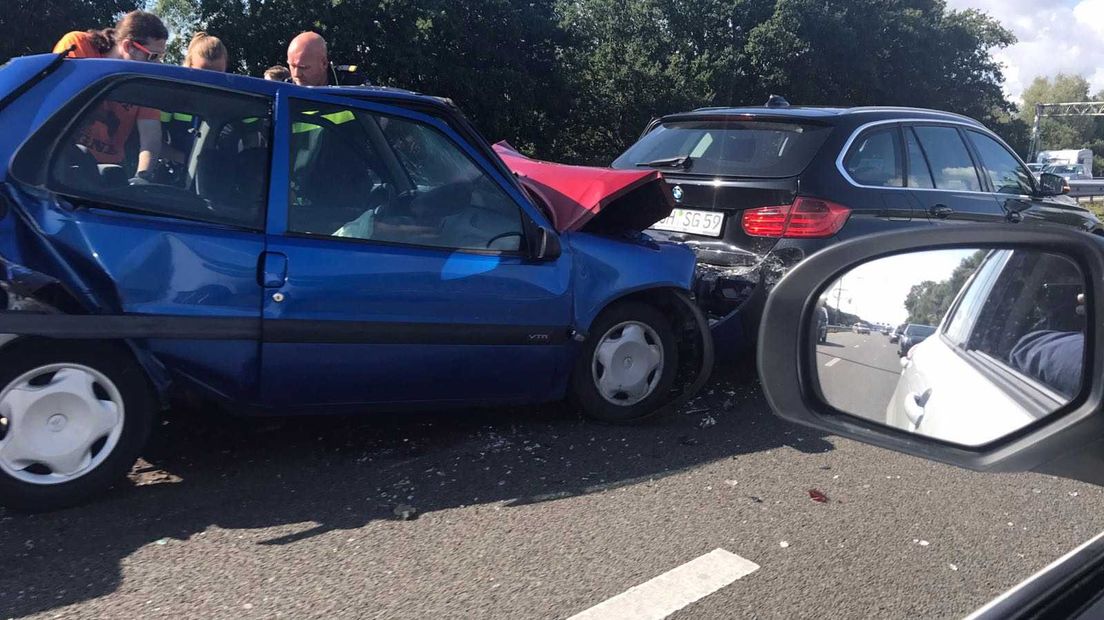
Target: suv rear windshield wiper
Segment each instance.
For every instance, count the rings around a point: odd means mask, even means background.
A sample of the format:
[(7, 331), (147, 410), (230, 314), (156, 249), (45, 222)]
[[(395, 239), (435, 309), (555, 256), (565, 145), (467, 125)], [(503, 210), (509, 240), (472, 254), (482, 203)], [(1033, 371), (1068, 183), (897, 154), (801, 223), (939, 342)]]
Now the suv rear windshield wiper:
[(645, 162), (637, 163), (636, 166), (640, 167), (663, 168), (679, 168), (685, 170), (689, 170), (693, 164), (693, 158), (689, 156), (681, 156), (679, 157), (661, 159)]

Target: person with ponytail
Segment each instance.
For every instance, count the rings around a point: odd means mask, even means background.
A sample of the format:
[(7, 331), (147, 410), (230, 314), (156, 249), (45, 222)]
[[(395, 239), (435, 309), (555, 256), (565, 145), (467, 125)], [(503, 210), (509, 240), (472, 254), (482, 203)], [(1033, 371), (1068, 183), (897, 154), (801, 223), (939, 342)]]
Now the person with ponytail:
[[(159, 111), (128, 103), (107, 100), (101, 106), (100, 114), (79, 131), (78, 143), (90, 152), (100, 164), (122, 164), (125, 160), (125, 146), (136, 127), (139, 137), (139, 152), (135, 177), (141, 177), (149, 170), (160, 154), (162, 142), (161, 116)], [(148, 12), (137, 10), (124, 15), (113, 29), (69, 32), (54, 46), (54, 53), (67, 52), (71, 58), (106, 58), (159, 63), (164, 57), (169, 31), (157, 16)]]
[(149, 62), (159, 62), (163, 59), (168, 38), (168, 31), (158, 16), (145, 11), (137, 10), (126, 14), (120, 19), (114, 28), (102, 30), (76, 31), (70, 32), (61, 38), (54, 47), (54, 53), (61, 53), (69, 50), (69, 58), (105, 58), (122, 59)]
[(220, 39), (201, 30), (194, 35), (187, 49), (184, 62), (185, 67), (223, 72), (227, 72), (228, 64), (228, 51)]

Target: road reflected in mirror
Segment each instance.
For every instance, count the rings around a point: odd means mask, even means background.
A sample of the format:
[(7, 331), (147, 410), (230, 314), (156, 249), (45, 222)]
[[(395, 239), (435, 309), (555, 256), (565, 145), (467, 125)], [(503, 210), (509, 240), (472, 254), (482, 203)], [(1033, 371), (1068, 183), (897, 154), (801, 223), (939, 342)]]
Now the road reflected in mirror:
[(925, 251), (901, 254), (860, 264), (823, 290), (813, 316), (817, 375), (824, 400), (837, 410), (907, 431), (972, 447), (994, 441), (1062, 408), (1080, 393), (1085, 365), (1085, 316), (1084, 278), (1078, 266), (1065, 256), (1026, 249), (1003, 248)]

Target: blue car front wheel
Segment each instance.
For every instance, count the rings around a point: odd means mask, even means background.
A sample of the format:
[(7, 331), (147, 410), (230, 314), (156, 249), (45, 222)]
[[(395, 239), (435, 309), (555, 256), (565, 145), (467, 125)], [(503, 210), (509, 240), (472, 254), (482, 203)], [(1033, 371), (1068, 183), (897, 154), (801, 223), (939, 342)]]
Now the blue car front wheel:
[(605, 311), (594, 323), (574, 371), (572, 381), (572, 398), (587, 417), (604, 422), (627, 422), (644, 418), (666, 404), (672, 398), (671, 389), (678, 367), (678, 349), (673, 324), (674, 320), (650, 305), (630, 302), (617, 305)]

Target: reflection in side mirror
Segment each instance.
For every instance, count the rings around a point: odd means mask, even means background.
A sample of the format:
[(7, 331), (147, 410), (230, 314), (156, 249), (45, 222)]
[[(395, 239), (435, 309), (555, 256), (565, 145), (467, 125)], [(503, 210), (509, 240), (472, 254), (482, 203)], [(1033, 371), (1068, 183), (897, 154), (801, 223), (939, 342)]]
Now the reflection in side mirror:
[(1043, 196), (1057, 196), (1069, 193), (1070, 189), (1069, 185), (1065, 178), (1055, 174), (1043, 172), (1040, 176), (1039, 181), (1040, 187), (1040, 191)]
[(543, 261), (551, 261), (560, 257), (562, 250), (559, 238), (556, 234), (545, 228), (542, 227), (538, 229), (538, 234), (536, 246), (534, 250), (534, 258)]
[[(816, 372), (823, 399), (837, 410), (899, 429), (962, 445), (977, 446), (999, 439), (1068, 405), (1081, 391), (1085, 354), (1085, 278), (1075, 262), (1062, 255), (1026, 249), (964, 249), (905, 253), (860, 264), (821, 291), (814, 318)], [(888, 337), (877, 326), (891, 326)]]

